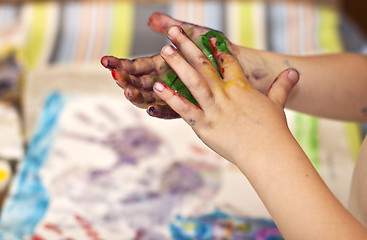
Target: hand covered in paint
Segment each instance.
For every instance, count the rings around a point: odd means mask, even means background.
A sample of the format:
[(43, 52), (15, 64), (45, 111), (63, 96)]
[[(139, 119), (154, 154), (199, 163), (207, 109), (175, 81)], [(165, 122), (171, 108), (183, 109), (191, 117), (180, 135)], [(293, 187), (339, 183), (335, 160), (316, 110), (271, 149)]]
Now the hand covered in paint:
[[(210, 147), (225, 158), (233, 162), (247, 154), (250, 154), (250, 150), (258, 150), (264, 146), (264, 139), (276, 138), (281, 131), (289, 131), (283, 109), (288, 95), (292, 88), (298, 80), (300, 74), (292, 69), (287, 69), (281, 73), (270, 88), (266, 96), (251, 86), (236, 58), (228, 52), (219, 52), (213, 49), (220, 70), (220, 74), (195, 44), (183, 33), (181, 28), (174, 26), (169, 29), (168, 37), (181, 53), (183, 58), (174, 47), (167, 45), (162, 50), (161, 55), (177, 74), (188, 88), (199, 104), (195, 105), (175, 92), (162, 82), (155, 82), (154, 90), (158, 97), (164, 101), (188, 123), (202, 140)], [(216, 43), (216, 37), (209, 39), (215, 49)]]
[[(153, 85), (155, 81), (161, 81), (170, 69), (159, 54), (151, 57), (145, 57), (132, 60), (126, 59), (121, 59), (111, 56), (106, 56), (101, 59), (101, 62), (105, 67), (110, 69), (114, 79), (119, 86), (124, 89), (125, 97), (135, 105), (141, 108), (147, 109), (148, 113), (152, 116), (167, 119), (180, 117), (179, 115), (173, 110), (153, 92)], [(154, 13), (150, 18), (148, 25), (152, 28), (152, 30), (161, 34), (166, 35), (168, 28), (173, 25), (180, 25), (187, 35), (192, 39), (196, 39), (211, 30), (211, 29), (176, 20), (164, 14), (158, 13)], [(231, 52), (236, 52), (236, 46), (227, 41), (227, 45)]]

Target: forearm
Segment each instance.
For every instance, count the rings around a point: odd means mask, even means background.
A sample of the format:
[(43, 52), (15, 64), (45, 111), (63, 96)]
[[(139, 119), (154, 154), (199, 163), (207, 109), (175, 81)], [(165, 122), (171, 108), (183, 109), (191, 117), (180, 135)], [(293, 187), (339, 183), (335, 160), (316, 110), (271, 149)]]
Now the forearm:
[(295, 56), (290, 56), (264, 51), (253, 50), (245, 48), (240, 48), (238, 57), (242, 65), (249, 65), (248, 70), (250, 76), (260, 72), (260, 76), (252, 76), (251, 82), (256, 88), (265, 93), (279, 72), (289, 67), (297, 69), (301, 75), (301, 79), (288, 98), (287, 108), (318, 116), (343, 120), (367, 122), (367, 97), (366, 93), (367, 85), (367, 57), (362, 55), (346, 53), (331, 55), (307, 56), (303, 57)]
[[(250, 85), (237, 59), (231, 54), (225, 51), (213, 52), (222, 76), (209, 62), (201, 50), (177, 27), (172, 27), (168, 32), (167, 36), (178, 49), (166, 45), (162, 50), (161, 55), (177, 74), (198, 102), (198, 106), (188, 101), (162, 82), (155, 82), (153, 91), (174, 110), (188, 123), (203, 142), (223, 157), (236, 164), (247, 177), (269, 210), (284, 236), (288, 239), (367, 239), (366, 229), (338, 202), (325, 185), (288, 129), (283, 109), (288, 95), (292, 88), (298, 82), (298, 75), (290, 76), (296, 72), (292, 68), (281, 72), (266, 97)], [(215, 37), (210, 44), (216, 45)]]
[(275, 133), (276, 137), (271, 136), (267, 139), (262, 138), (262, 142), (266, 148), (257, 149), (248, 147), (254, 150), (244, 157), (238, 155), (234, 161), (235, 163), (249, 180), (269, 211), (286, 239), (366, 239), (366, 231), (337, 200), (328, 189), (310, 163), (306, 156), (293, 138), (288, 130)]
[(363, 224), (367, 227), (367, 201), (366, 203), (367, 195), (367, 181), (366, 177), (367, 161), (367, 135), (366, 135), (361, 148), (354, 170), (350, 192), (349, 207), (352, 214)]

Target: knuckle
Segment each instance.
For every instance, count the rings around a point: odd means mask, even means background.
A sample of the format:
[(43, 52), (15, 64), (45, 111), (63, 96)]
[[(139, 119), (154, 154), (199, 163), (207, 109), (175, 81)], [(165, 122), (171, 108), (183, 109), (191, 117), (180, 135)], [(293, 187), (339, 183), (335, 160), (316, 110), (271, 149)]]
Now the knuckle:
[(175, 102), (178, 96), (178, 94), (174, 92), (173, 91), (173, 90), (166, 89), (168, 90), (164, 91), (164, 94), (165, 95), (161, 96), (163, 100), (169, 104), (169, 105)]
[(190, 82), (191, 83), (186, 84), (189, 85), (186, 87), (193, 89), (199, 89), (201, 88), (203, 84), (202, 81), (201, 82), (198, 78), (194, 77)]
[(236, 58), (234, 58), (234, 56), (227, 52), (222, 52), (219, 56), (218, 62), (222, 63), (222, 65), (229, 65), (229, 66), (233, 65), (234, 66), (238, 65), (238, 62)]

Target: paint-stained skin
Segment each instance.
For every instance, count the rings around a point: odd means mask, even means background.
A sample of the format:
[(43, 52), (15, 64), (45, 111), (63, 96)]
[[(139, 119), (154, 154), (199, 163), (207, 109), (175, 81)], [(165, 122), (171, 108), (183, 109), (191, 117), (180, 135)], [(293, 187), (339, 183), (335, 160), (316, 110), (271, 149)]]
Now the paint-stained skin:
[(272, 83), (269, 88), (268, 90), (267, 97), (274, 84), (278, 79), (278, 76)]
[(300, 76), (301, 75), (302, 75), (300, 71), (294, 66), (286, 59), (286, 61), (285, 59), (283, 63), (289, 68), (292, 68), (297, 70)]
[(107, 66), (106, 67), (112, 70), (115, 69), (119, 68), (121, 64), (120, 63), (118, 59), (116, 58), (109, 58), (107, 62)]
[[(147, 113), (151, 116), (160, 118), (171, 119), (181, 117), (164, 103), (153, 91), (153, 84), (157, 81), (163, 81), (166, 74), (170, 68), (159, 54), (150, 57), (138, 58), (133, 60), (125, 59), (120, 59), (112, 57), (103, 57), (101, 61), (103, 65), (111, 70), (117, 69), (112, 75), (118, 85), (124, 89), (126, 98), (136, 106), (147, 110)], [(193, 39), (196, 39), (206, 34), (212, 30), (186, 23), (178, 23), (180, 31)], [(253, 81), (260, 81), (268, 78), (268, 72), (264, 69), (259, 68), (255, 69), (251, 68), (251, 61), (250, 59), (249, 69), (243, 69), (246, 79)], [(154, 30), (164, 35), (172, 25), (165, 25), (159, 22), (159, 18), (164, 16), (158, 13), (154, 13), (150, 18), (148, 24), (150, 26), (155, 26)], [(213, 51), (215, 55), (219, 46), (219, 41), (216, 41), (216, 37), (210, 37), (209, 43)], [(227, 38), (225, 43), (235, 56), (238, 50)], [(238, 85), (238, 87), (244, 87), (243, 83), (241, 84), (233, 82), (227, 85), (231, 87)], [(220, 76), (226, 73), (226, 68), (218, 68)], [(203, 61), (203, 65), (210, 62)], [(285, 64), (289, 64), (287, 61)]]
[[(239, 80), (239, 79), (243, 79), (244, 74), (243, 73), (241, 70), (242, 69), (237, 69), (240, 71), (238, 71), (231, 69), (231, 71), (227, 74), (230, 74), (232, 76), (228, 79), (232, 79), (230, 80), (225, 82), (225, 88), (233, 88), (231, 87), (241, 88), (247, 91), (249, 91), (252, 89), (251, 88), (248, 81)], [(221, 56), (220, 55), (220, 60), (222, 63), (224, 67), (224, 71), (225, 73), (225, 68), (231, 68), (232, 63), (237, 63), (237, 60), (236, 60), (232, 57), (229, 55), (225, 54)]]
[(148, 111), (147, 111), (149, 115), (154, 117), (168, 119), (175, 119), (180, 117), (178, 114), (167, 105), (151, 105), (148, 109)]
[(262, 69), (256, 69), (251, 73), (253, 74), (251, 74), (254, 79), (256, 80), (260, 80), (266, 78), (268, 76), (268, 72), (266, 70)]
[(189, 122), (189, 124), (194, 127), (196, 124), (196, 120), (195, 119), (191, 119), (190, 117)]

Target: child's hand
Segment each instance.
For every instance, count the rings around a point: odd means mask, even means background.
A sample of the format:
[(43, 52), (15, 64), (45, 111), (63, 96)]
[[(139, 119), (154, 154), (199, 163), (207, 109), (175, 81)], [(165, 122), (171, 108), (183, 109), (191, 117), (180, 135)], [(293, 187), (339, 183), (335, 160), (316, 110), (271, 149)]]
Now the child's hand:
[[(159, 54), (151, 57), (140, 58), (133, 60), (125, 59), (121, 59), (111, 56), (106, 56), (101, 59), (101, 63), (107, 68), (109, 68), (116, 82), (124, 91), (126, 98), (138, 107), (146, 109), (151, 116), (168, 119), (180, 117), (179, 115), (163, 102), (153, 91), (153, 82), (162, 80), (162, 76), (168, 69), (166, 64)], [(176, 20), (164, 14), (159, 13), (155, 13), (150, 17), (148, 25), (156, 32), (165, 35), (166, 35), (168, 28), (173, 25), (180, 25), (191, 39), (195, 39), (211, 30), (211, 29)], [(229, 42), (226, 42), (229, 48), (234, 51), (236, 47)]]
[[(237, 60), (230, 53), (213, 51), (222, 72), (222, 77), (196, 45), (183, 33), (179, 27), (175, 26), (168, 30), (168, 37), (176, 46), (181, 53), (183, 57), (171, 46), (165, 46), (162, 50), (161, 55), (185, 84), (198, 102), (199, 106), (193, 104), (173, 91), (162, 82), (155, 83), (154, 90), (158, 97), (164, 101), (188, 123), (202, 140), (210, 147), (225, 158), (233, 162), (250, 154), (253, 150), (258, 151), (267, 144), (267, 139), (274, 141), (280, 131), (288, 131), (285, 116), (283, 109), (288, 95), (292, 88), (298, 80), (299, 76), (295, 70), (289, 69), (281, 73), (270, 89), (266, 96), (250, 86), (249, 82)], [(211, 41), (214, 48), (216, 39), (212, 37)]]

